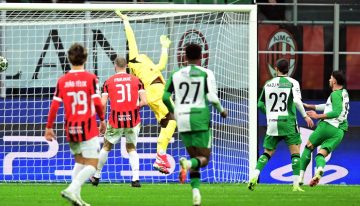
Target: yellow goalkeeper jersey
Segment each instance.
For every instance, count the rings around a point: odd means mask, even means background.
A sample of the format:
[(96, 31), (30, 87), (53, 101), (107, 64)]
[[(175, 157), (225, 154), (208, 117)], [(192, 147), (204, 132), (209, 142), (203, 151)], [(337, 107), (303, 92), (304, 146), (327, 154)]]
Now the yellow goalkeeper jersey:
[[(159, 77), (164, 84), (165, 82), (161, 72), (165, 67), (167, 61), (155, 65), (147, 55), (142, 54), (134, 58), (129, 60), (129, 64), (128, 65), (130, 69), (131, 73), (132, 73), (136, 76), (143, 82), (145, 89), (157, 78)], [(167, 58), (167, 53), (166, 55), (166, 60)], [(160, 58), (163, 59), (163, 57)]]
[(144, 83), (145, 90), (158, 76), (165, 85), (165, 81), (163, 77), (161, 72), (166, 66), (168, 59), (168, 52), (166, 48), (162, 48), (160, 59), (158, 64), (154, 64), (152, 60), (148, 56), (144, 54), (139, 54), (135, 38), (134, 33), (128, 21), (124, 22), (125, 27), (125, 31), (128, 42), (129, 48), (129, 63), (128, 65), (132, 74), (136, 76)]

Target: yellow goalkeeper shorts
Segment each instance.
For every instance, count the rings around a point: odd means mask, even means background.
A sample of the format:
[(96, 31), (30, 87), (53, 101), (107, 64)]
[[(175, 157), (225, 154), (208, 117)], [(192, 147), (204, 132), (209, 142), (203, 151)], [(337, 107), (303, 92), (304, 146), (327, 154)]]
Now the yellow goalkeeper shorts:
[(154, 113), (157, 120), (159, 123), (169, 112), (165, 104), (163, 103), (162, 98), (164, 90), (164, 85), (160, 83), (156, 83), (151, 85), (146, 88), (147, 101), (149, 106)]

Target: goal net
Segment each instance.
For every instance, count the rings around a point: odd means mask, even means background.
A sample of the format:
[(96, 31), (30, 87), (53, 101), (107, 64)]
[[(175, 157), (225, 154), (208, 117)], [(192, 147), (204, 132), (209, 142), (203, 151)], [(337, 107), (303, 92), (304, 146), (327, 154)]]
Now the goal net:
[[(64, 135), (64, 112), (62, 106), (58, 113), (55, 126), (57, 141), (47, 142), (43, 136), (48, 113), (56, 82), (59, 77), (71, 69), (66, 54), (67, 50), (75, 41), (86, 45), (89, 54), (86, 69), (96, 74), (101, 84), (114, 73), (113, 62), (117, 55), (127, 56), (127, 44), (122, 21), (113, 11), (116, 7), (129, 16), (130, 23), (134, 31), (140, 53), (146, 54), (155, 62), (159, 61), (161, 49), (159, 38), (163, 34), (168, 35), (172, 42), (169, 51), (169, 61), (163, 73), (166, 80), (171, 71), (184, 65), (183, 46), (193, 41), (201, 45), (203, 50), (202, 66), (213, 71), (217, 80), (218, 90), (223, 106), (227, 109), (229, 114), (227, 119), (221, 119), (214, 109), (211, 127), (214, 135), (211, 161), (207, 167), (201, 170), (202, 181), (211, 182), (242, 182), (248, 180), (250, 169), (254, 167), (257, 153), (256, 132), (257, 128), (256, 111), (257, 72), (256, 55), (256, 6), (242, 5), (192, 5), (188, 8), (183, 5), (130, 5), (126, 4), (108, 5), (77, 4), (1, 4), (0, 39), (0, 55), (6, 57), (9, 63), (8, 69), (1, 73), (0, 122), (0, 181), (65, 182), (71, 180), (71, 172), (74, 162)], [(152, 169), (156, 153), (156, 143), (160, 128), (151, 110), (147, 106), (141, 110), (142, 126), (137, 148), (140, 158), (140, 180), (150, 182), (177, 182), (179, 168), (178, 163), (179, 157), (188, 155), (176, 132), (167, 150), (172, 167), (169, 175), (164, 175)], [(125, 147), (125, 139), (122, 139), (109, 154), (109, 158), (103, 169), (102, 181), (111, 182), (122, 182), (129, 181), (131, 177), (131, 169)]]

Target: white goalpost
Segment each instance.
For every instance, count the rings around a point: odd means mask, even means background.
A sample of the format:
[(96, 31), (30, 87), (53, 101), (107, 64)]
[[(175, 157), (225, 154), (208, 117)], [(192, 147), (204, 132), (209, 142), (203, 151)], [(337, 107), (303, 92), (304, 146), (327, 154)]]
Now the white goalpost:
[[(211, 182), (247, 182), (251, 172), (255, 167), (257, 156), (257, 12), (256, 5), (204, 5), (142, 4), (24, 4), (0, 3), (1, 16), (0, 27), (0, 56), (6, 57), (9, 63), (8, 69), (1, 73), (0, 118), (0, 182), (65, 182), (71, 180), (71, 172), (74, 162), (64, 135), (64, 115), (62, 107), (58, 112), (55, 129), (57, 141), (47, 142), (43, 137), (48, 112), (57, 79), (71, 68), (66, 55), (67, 50), (73, 42), (80, 42), (86, 46), (89, 54), (86, 69), (96, 74), (101, 84), (114, 73), (113, 62), (117, 55), (127, 57), (127, 43), (122, 20), (113, 12), (116, 8), (128, 15), (130, 23), (134, 31), (140, 53), (147, 54), (155, 63), (159, 61), (161, 49), (159, 38), (163, 34), (169, 36), (172, 42), (169, 51), (169, 62), (163, 73), (166, 80), (170, 73), (183, 65), (183, 46), (194, 41), (203, 47), (202, 65), (214, 72), (217, 81), (218, 93), (223, 105), (228, 111), (229, 115), (227, 119), (221, 119), (214, 109), (211, 127), (214, 135), (211, 161), (207, 167), (201, 170), (202, 181)], [(169, 175), (163, 175), (151, 168), (156, 154), (156, 142), (159, 132), (159, 127), (151, 110), (146, 107), (141, 110), (142, 126), (137, 147), (140, 159), (140, 181), (153, 182), (174, 182), (178, 180), (178, 159), (187, 154), (176, 132), (168, 148), (169, 159), (173, 166)], [(103, 168), (102, 181), (119, 183), (131, 180), (131, 171), (124, 138), (110, 153), (108, 161)]]

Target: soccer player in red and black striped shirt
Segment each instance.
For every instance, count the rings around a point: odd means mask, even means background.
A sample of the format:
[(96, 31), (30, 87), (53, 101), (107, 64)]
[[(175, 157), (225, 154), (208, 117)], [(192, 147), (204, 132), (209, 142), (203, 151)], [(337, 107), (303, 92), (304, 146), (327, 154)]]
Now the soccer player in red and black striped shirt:
[(110, 112), (109, 119), (105, 135), (104, 145), (100, 152), (99, 159), (98, 168), (95, 174), (91, 179), (93, 185), (97, 186), (101, 177), (101, 170), (108, 158), (108, 154), (112, 148), (120, 139), (123, 134), (126, 138), (126, 148), (129, 155), (129, 160), (133, 174), (131, 186), (136, 187), (140, 187), (139, 176), (139, 157), (136, 151), (137, 138), (140, 130), (140, 124), (141, 120), (139, 111), (141, 106), (143, 106), (147, 104), (145, 91), (142, 82), (135, 76), (126, 73), (126, 65), (127, 67), (126, 59), (122, 57), (117, 57), (115, 61), (115, 68), (116, 74), (112, 76), (104, 83), (102, 95), (102, 102), (105, 109), (109, 98), (110, 100)]
[(104, 114), (98, 87), (98, 78), (93, 74), (84, 70), (84, 65), (87, 58), (87, 51), (81, 44), (74, 43), (68, 51), (68, 56), (69, 60), (72, 65), (72, 69), (58, 80), (55, 93), (48, 116), (48, 121), (46, 127), (45, 136), (46, 140), (51, 141), (56, 138), (52, 128), (60, 103), (63, 102), (65, 113), (65, 122), (66, 138), (69, 143), (71, 152), (75, 158), (75, 165), (72, 172), (72, 182), (66, 189), (61, 192), (62, 196), (70, 201), (74, 205), (88, 205), (81, 199), (80, 192), (82, 184), (94, 174), (98, 162), (99, 148), (99, 141), (97, 137), (99, 133), (96, 121), (95, 110), (101, 121), (100, 127), (105, 128)]

